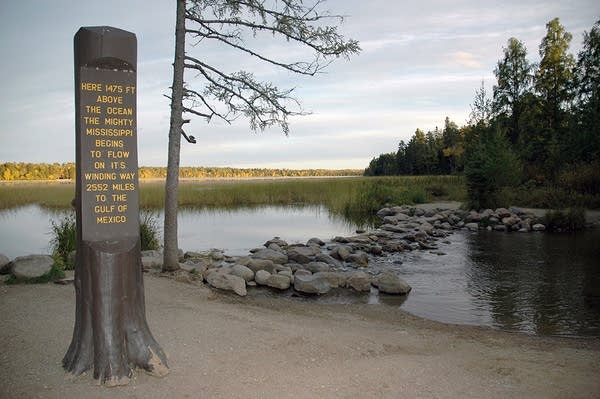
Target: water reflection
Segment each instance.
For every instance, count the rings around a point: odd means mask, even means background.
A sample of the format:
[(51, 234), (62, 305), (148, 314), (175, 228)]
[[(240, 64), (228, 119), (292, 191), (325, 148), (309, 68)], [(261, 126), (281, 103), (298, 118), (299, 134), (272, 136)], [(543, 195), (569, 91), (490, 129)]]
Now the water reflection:
[[(178, 214), (179, 246), (185, 250), (207, 250), (213, 248), (226, 249), (229, 255), (247, 254), (248, 250), (259, 246), (275, 236), (279, 236), (291, 243), (304, 242), (313, 237), (329, 239), (337, 235), (350, 235), (356, 230), (355, 225), (340, 218), (331, 216), (323, 206), (267, 206), (252, 208), (242, 208), (231, 210), (207, 209), (181, 209)], [(48, 253), (51, 227), (51, 221), (56, 221), (73, 211), (54, 211), (33, 205), (0, 212), (0, 252), (11, 258), (32, 253)], [(154, 212), (158, 227), (161, 231), (164, 212)]]
[(600, 257), (600, 231), (586, 231), (573, 236), (549, 234), (527, 234), (487, 232), (474, 233), (460, 232), (453, 234), (440, 249), (447, 254), (441, 257), (430, 253), (417, 252), (397, 255), (403, 263), (395, 267), (414, 288), (402, 308), (416, 315), (444, 322), (490, 326), (501, 329), (542, 335), (585, 336), (600, 336), (600, 303), (599, 299)]
[(599, 292), (594, 292), (598, 285), (600, 250), (597, 244), (600, 240), (600, 231), (588, 231), (572, 236), (552, 234), (526, 234), (522, 235), (486, 233), (470, 236), (467, 241), (469, 248), (467, 263), (469, 274), (469, 294), (478, 300), (489, 304), (493, 323), (501, 328), (545, 335), (600, 335), (600, 308), (597, 301)]

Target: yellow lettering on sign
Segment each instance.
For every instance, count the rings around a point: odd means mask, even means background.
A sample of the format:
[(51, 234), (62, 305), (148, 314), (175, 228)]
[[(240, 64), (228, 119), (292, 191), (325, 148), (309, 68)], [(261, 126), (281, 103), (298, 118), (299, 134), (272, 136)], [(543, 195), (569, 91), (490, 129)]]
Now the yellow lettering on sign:
[(116, 215), (114, 216), (97, 216), (96, 221), (97, 224), (115, 224), (126, 223), (127, 219), (127, 216), (123, 215)]
[[(132, 116), (133, 114), (133, 109), (131, 108), (111, 107), (107, 107), (106, 112), (107, 110), (107, 114), (112, 115), (123, 115)], [(122, 104), (122, 101), (121, 103), (118, 104)]]
[(124, 148), (124, 144), (123, 140), (112, 140), (96, 139), (95, 142), (96, 147), (120, 148)]
[(104, 120), (105, 125), (116, 126), (133, 126), (133, 119), (121, 118), (111, 117), (113, 118), (105, 118)]
[(113, 183), (112, 186), (112, 190), (115, 191), (134, 191), (135, 189), (135, 184), (133, 183)]
[(98, 103), (119, 104), (123, 105), (123, 97), (121, 96), (100, 95), (99, 95), (98, 94), (96, 102)]
[(101, 92), (102, 90), (102, 85), (98, 83), (84, 82), (82, 82), (81, 85), (81, 90), (88, 91), (94, 91)]

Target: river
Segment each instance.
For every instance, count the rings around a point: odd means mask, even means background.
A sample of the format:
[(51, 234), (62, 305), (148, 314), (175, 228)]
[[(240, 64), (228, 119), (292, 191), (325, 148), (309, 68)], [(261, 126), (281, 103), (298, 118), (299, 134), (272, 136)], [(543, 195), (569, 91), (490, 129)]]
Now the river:
[[(600, 230), (592, 230), (574, 234), (477, 232), (457, 231), (440, 244), (441, 255), (427, 251), (406, 252), (372, 260), (372, 269), (390, 268), (398, 272), (414, 289), (407, 297), (335, 294), (319, 299), (327, 302), (366, 303), (396, 306), (416, 315), (443, 322), (486, 326), (498, 329), (540, 335), (579, 336), (600, 336)], [(228, 255), (242, 255), (276, 235), (291, 243), (304, 242), (313, 237), (329, 239), (335, 236), (352, 234), (357, 227), (353, 223), (331, 216), (324, 207), (288, 207), (269, 206), (260, 208), (229, 210), (182, 210), (179, 215), (179, 245), (185, 250), (224, 249)], [(0, 252), (11, 258), (24, 254), (49, 252), (50, 220), (58, 220), (64, 213), (45, 210), (37, 206), (29, 206), (0, 213)], [(159, 213), (156, 218), (160, 222), (163, 215)]]

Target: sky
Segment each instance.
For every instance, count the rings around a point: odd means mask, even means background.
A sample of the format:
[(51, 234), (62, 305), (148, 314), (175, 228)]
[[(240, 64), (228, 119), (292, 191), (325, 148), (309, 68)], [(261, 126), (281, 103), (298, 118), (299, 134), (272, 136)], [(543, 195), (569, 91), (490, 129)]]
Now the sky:
[[(396, 150), (400, 140), (408, 141), (417, 128), (427, 131), (443, 126), (446, 116), (461, 126), (467, 122), (475, 92), (483, 82), (489, 94), (495, 82), (493, 71), (509, 38), (516, 37), (527, 46), (529, 60), (539, 61), (538, 47), (546, 31), (545, 23), (556, 17), (573, 37), (570, 50), (575, 56), (581, 48), (582, 36), (600, 17), (600, 6), (596, 1), (578, 0), (458, 1), (436, 0), (407, 1), (385, 0), (328, 0), (322, 8), (346, 17), (338, 30), (345, 36), (359, 41), (362, 51), (348, 60), (338, 59), (322, 74), (308, 78), (263, 66), (258, 61), (242, 57), (234, 50), (212, 45), (187, 46), (187, 54), (222, 66), (232, 72), (243, 69), (254, 73), (257, 78), (273, 81), (281, 88), (293, 88), (308, 115), (291, 118), (289, 136), (274, 128), (254, 134), (245, 119), (239, 119), (230, 125), (215, 119), (208, 124), (202, 118), (192, 118), (185, 131), (197, 138), (197, 145), (182, 141), (181, 166), (216, 166), (262, 168), (290, 168), (363, 169), (377, 155)], [(166, 166), (169, 120), (169, 88), (171, 84), (174, 49), (175, 2), (162, 0), (52, 0), (2, 0), (0, 4), (0, 162), (75, 162), (73, 37), (81, 26), (112, 26), (135, 33), (138, 41), (138, 157), (140, 166)], [(262, 40), (257, 49), (272, 55), (295, 55), (289, 44)], [(201, 81), (186, 71), (186, 79), (191, 88), (202, 90)]]

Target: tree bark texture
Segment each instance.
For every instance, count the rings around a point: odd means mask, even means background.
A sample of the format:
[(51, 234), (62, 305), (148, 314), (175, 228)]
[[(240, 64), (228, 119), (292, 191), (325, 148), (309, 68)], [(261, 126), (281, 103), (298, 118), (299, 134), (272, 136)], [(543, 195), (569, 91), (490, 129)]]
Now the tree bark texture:
[(185, 43), (185, 0), (177, 0), (176, 33), (173, 82), (172, 87), (171, 110), (168, 151), (168, 157), (165, 200), (164, 235), (164, 248), (163, 271), (173, 271), (179, 269), (178, 227), (177, 220), (178, 194), (180, 155), (181, 134), (183, 122), (183, 98)]
[(165, 355), (149, 330), (145, 315), (145, 303), (139, 239), (131, 238), (126, 240), (95, 242), (83, 242), (78, 246), (75, 276), (76, 306), (76, 318), (72, 342), (63, 360), (63, 365), (66, 370), (77, 375), (93, 368), (93, 377), (103, 383), (109, 386), (126, 384), (131, 376), (133, 367), (139, 367), (157, 376), (163, 376), (169, 373)]

